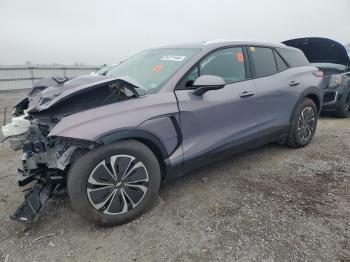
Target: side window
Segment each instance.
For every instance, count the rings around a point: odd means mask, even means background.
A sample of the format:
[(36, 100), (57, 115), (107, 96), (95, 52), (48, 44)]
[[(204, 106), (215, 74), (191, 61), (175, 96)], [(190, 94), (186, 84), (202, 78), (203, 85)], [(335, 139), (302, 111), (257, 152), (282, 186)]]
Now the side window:
[(244, 80), (246, 79), (246, 76), (243, 51), (241, 47), (236, 47), (230, 48), (220, 50), (215, 52), (211, 54), (202, 61), (199, 66), (199, 71), (200, 75), (212, 75), (222, 77), (226, 83), (231, 83)]
[(255, 77), (261, 77), (271, 75), (277, 73), (277, 67), (272, 48), (258, 47), (249, 47), (249, 50), (252, 56), (254, 66), (255, 70)]
[(279, 53), (289, 65), (290, 67), (294, 67), (303, 66), (309, 65), (309, 62), (302, 51), (286, 49), (282, 48), (278, 48), (277, 50)]
[(210, 54), (193, 69), (187, 75), (182, 81), (179, 86), (180, 89), (188, 89), (192, 88), (195, 81), (200, 75), (213, 75), (222, 77), (226, 83), (231, 83), (244, 80), (246, 79), (246, 76), (243, 51), (241, 47), (236, 47), (232, 48), (228, 48), (220, 50)]
[(197, 66), (186, 76), (181, 85), (184, 88), (192, 88), (193, 86), (193, 84), (197, 78), (198, 78), (199, 74), (198, 66)]
[(280, 72), (285, 70), (289, 68), (288, 67), (287, 65), (276, 51), (274, 51), (274, 53), (277, 65), (278, 71)]

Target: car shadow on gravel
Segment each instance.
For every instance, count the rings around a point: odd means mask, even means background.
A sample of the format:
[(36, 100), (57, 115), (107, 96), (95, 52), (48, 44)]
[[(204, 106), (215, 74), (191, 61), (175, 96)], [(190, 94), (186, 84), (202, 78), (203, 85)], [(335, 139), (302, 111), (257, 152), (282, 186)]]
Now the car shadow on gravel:
[[(41, 243), (45, 243), (46, 239), (36, 240), (43, 236), (49, 236), (47, 241), (51, 240), (62, 245), (61, 250), (69, 254), (70, 250), (80, 250), (82, 241), (87, 247), (95, 244), (94, 238), (113, 239), (118, 238), (136, 243), (141, 247), (147, 246), (141, 239), (152, 239), (152, 243), (161, 243), (174, 253), (174, 261), (192, 260), (205, 261), (215, 260), (218, 255), (238, 258), (245, 253), (249, 260), (261, 256), (271, 257), (271, 249), (281, 260), (288, 261), (294, 256), (305, 259), (311, 258), (301, 250), (307, 250), (308, 254), (317, 254), (321, 257), (327, 257), (336, 247), (340, 258), (348, 258), (342, 252), (349, 249), (348, 242), (344, 241), (348, 236), (346, 229), (349, 215), (349, 188), (341, 185), (350, 169), (341, 160), (341, 155), (336, 160), (326, 159), (320, 149), (319, 136), (308, 147), (296, 150), (284, 147), (275, 143), (229, 157), (178, 178), (166, 184), (162, 185), (158, 199), (150, 211), (130, 223), (113, 228), (100, 227), (87, 222), (72, 210), (67, 194), (63, 194), (51, 202), (35, 225), (27, 225), (6, 221), (2, 225), (4, 232), (2, 241), (11, 239), (24, 250), (33, 249)], [(324, 246), (324, 251), (313, 244), (316, 240)], [(200, 251), (189, 251), (186, 245), (198, 248)], [(268, 249), (254, 243), (269, 243)], [(131, 243), (126, 242), (124, 250)], [(168, 247), (165, 239), (170, 242)]]
[[(162, 185), (160, 191), (160, 200), (167, 202), (172, 200), (175, 192), (179, 192), (198, 191), (203, 190), (204, 194), (210, 192), (205, 190), (208, 187), (218, 187), (220, 183), (226, 182), (226, 186), (238, 191), (242, 191), (242, 194), (260, 194), (265, 198), (270, 200), (293, 205), (298, 204), (303, 212), (316, 214), (315, 204), (325, 204), (324, 196), (328, 191), (329, 183), (334, 182), (334, 177), (327, 173), (323, 174), (314, 174), (311, 180), (309, 176), (297, 175), (293, 175), (295, 166), (284, 167), (275, 163), (268, 163), (272, 159), (285, 154), (296, 153), (297, 149), (287, 148), (276, 143), (272, 143), (252, 150), (235, 155), (227, 157), (213, 164), (198, 169), (173, 180)], [(41, 227), (48, 223), (65, 223), (67, 217), (76, 219), (80, 221), (75, 224), (84, 228), (89, 223), (82, 219), (72, 210), (67, 193), (65, 191), (52, 201), (39, 219), (36, 224), (29, 226), (30, 228)], [(154, 203), (152, 208), (159, 206), (159, 201)], [(104, 228), (97, 225), (96, 228)], [(282, 177), (281, 172), (285, 174)]]

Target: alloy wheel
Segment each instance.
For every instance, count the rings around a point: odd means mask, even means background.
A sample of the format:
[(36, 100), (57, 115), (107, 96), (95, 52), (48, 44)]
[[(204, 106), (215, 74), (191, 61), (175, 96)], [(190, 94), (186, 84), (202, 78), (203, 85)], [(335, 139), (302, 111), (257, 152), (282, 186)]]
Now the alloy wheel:
[(301, 142), (305, 142), (308, 141), (313, 134), (315, 127), (316, 119), (315, 112), (313, 108), (308, 106), (303, 109), (300, 115), (298, 120), (297, 133), (298, 138)]
[(113, 155), (100, 162), (93, 170), (90, 175), (88, 180), (87, 193), (88, 198), (92, 206), (99, 211), (111, 215), (116, 215), (123, 214), (135, 208), (144, 198), (148, 190), (149, 176), (146, 168), (143, 163), (133, 156), (127, 155)]

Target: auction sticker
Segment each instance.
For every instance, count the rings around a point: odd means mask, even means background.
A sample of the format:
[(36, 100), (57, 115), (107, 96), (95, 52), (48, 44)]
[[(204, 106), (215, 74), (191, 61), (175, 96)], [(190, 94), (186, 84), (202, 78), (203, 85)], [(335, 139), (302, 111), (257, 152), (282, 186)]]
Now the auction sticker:
[(160, 64), (155, 66), (152, 68), (152, 70), (153, 72), (158, 73), (159, 73), (163, 70), (164, 66), (165, 65)]
[(165, 55), (167, 56), (163, 56), (161, 59), (161, 60), (166, 61), (175, 61), (179, 62), (183, 61), (186, 57), (187, 56), (181, 56), (169, 55)]
[(237, 52), (236, 55), (236, 60), (241, 63), (245, 62), (244, 61), (244, 57), (242, 52)]

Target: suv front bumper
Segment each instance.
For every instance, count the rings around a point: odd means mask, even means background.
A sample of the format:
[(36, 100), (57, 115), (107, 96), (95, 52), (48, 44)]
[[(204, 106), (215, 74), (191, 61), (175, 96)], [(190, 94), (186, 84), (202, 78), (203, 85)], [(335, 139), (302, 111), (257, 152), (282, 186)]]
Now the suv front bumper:
[(341, 87), (333, 88), (327, 88), (323, 90), (323, 102), (322, 111), (332, 111), (337, 109), (342, 98), (345, 88), (344, 86), (339, 86)]

